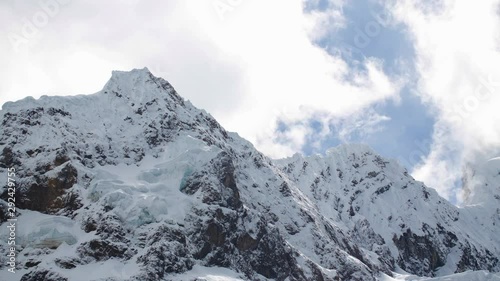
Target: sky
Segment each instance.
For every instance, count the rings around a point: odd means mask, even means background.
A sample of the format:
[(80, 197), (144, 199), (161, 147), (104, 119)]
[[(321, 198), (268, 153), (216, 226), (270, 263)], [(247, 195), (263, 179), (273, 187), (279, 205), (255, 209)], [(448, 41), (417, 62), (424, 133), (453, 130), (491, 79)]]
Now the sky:
[(90, 94), (99, 91), (110, 77), (112, 71), (148, 67), (151, 72), (168, 80), (184, 98), (209, 112), (226, 128), (251, 141), (260, 151), (275, 159), (295, 154), (322, 154), (330, 147), (345, 143), (367, 143), (383, 156), (396, 159), (417, 179), (436, 189), (442, 196), (459, 205), (464, 199), (460, 186), (464, 167), (478, 165), (500, 154), (500, 52), (499, 37), (500, 2), (488, 0), (475, 1), (427, 0), (414, 1), (338, 0), (212, 0), (206, 1), (184, 0), (155, 1), (151, 0), (108, 1), (54, 0), (27, 1), (3, 0), (0, 4), (0, 104), (29, 96)]

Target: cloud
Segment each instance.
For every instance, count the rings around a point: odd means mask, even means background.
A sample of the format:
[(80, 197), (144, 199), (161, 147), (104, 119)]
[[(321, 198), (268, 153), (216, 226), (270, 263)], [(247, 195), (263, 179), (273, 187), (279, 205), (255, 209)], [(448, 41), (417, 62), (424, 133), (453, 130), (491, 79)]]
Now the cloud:
[(431, 3), (427, 1), (402, 1), (394, 2), (391, 7), (397, 19), (406, 25), (413, 39), (416, 52), (416, 67), (418, 74), (418, 89), (420, 97), (436, 110), (438, 119), (434, 127), (434, 134), (432, 140), (431, 151), (422, 164), (414, 168), (413, 175), (438, 190), (440, 194), (448, 198), (457, 198), (460, 203), (464, 199), (460, 190), (454, 187), (462, 175), (463, 166), (478, 164), (500, 153), (500, 116), (498, 112), (500, 105), (500, 71), (499, 34), (500, 28), (498, 10), (499, 2), (489, 0), (472, 2), (468, 1), (451, 1), (445, 0)]
[[(323, 122), (358, 114), (374, 103), (397, 97), (402, 82), (383, 73), (383, 60), (367, 59), (361, 68), (353, 69), (339, 56), (332, 55), (313, 43), (332, 30), (343, 27), (342, 1), (330, 1), (325, 9), (304, 10), (303, 0), (253, 1), (232, 1), (226, 0), (204, 1), (185, 0), (181, 1), (97, 1), (45, 0), (21, 4), (13, 0), (0, 2), (0, 9), (8, 16), (0, 18), (1, 34), (4, 38), (25, 38), (21, 41), (11, 40), (0, 44), (4, 72), (0, 103), (29, 95), (37, 97), (43, 94), (60, 95), (90, 93), (100, 90), (114, 69), (124, 70), (146, 66), (171, 82), (181, 95), (210, 112), (229, 130), (238, 132), (270, 156), (281, 157), (300, 151), (311, 129), (297, 121), (310, 119), (319, 113), (324, 114)], [(282, 137), (277, 132), (278, 120), (293, 125)], [(34, 25), (36, 35), (26, 37), (23, 31)], [(44, 12), (47, 19), (42, 25), (36, 18), (43, 18)]]

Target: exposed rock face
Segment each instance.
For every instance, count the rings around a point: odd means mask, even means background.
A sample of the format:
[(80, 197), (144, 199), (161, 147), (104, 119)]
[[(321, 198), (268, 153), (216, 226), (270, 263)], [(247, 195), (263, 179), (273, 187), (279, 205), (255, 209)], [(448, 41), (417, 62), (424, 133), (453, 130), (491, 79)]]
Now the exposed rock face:
[[(477, 219), (481, 213), (476, 207), (457, 208), (414, 179), (395, 162), (383, 159), (366, 146), (346, 145), (330, 150), (325, 156), (295, 157), (274, 161), (255, 150), (252, 145), (235, 134), (226, 132), (212, 117), (181, 98), (169, 83), (145, 70), (115, 72), (102, 91), (94, 95), (71, 97), (43, 97), (38, 100), (28, 99), (6, 104), (1, 112), (2, 131), (0, 137), (0, 179), (5, 183), (6, 168), (15, 167), (17, 182), (16, 203), (19, 210), (19, 222), (41, 222), (19, 232), (19, 257), (21, 280), (70, 280), (87, 268), (95, 268), (97, 272), (89, 272), (87, 280), (196, 280), (192, 273), (213, 268), (224, 268), (243, 280), (378, 280), (383, 274), (390, 275), (399, 268), (419, 276), (438, 276), (470, 270), (500, 271), (498, 225)], [(5, 272), (7, 247), (0, 245), (0, 268)], [(3, 187), (0, 203), (5, 206), (8, 193)], [(0, 212), (0, 222), (5, 223), (7, 217), (3, 208)], [(38, 241), (51, 241), (51, 247)], [(114, 270), (99, 271), (100, 267)]]
[(438, 246), (430, 240), (433, 236), (420, 236), (413, 234), (409, 228), (407, 232), (403, 233), (399, 238), (394, 237), (394, 242), (400, 253), (397, 261), (403, 270), (416, 273), (422, 275), (431, 274), (438, 268), (444, 265), (444, 260), (445, 254), (441, 252)]

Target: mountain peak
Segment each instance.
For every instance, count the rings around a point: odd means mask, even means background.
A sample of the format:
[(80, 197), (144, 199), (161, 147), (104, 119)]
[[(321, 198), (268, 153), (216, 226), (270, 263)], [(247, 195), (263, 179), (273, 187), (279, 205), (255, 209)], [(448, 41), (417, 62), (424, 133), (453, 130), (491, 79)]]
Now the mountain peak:
[[(176, 100), (181, 101), (183, 100), (175, 91), (171, 84), (162, 78), (156, 77), (151, 73), (147, 67), (140, 69), (133, 69), (129, 71), (125, 71), (113, 70), (110, 78), (101, 91), (96, 94), (112, 94), (118, 97), (126, 97), (133, 103), (139, 104), (144, 101), (147, 102), (159, 96), (166, 96), (163, 92), (167, 91)], [(38, 106), (47, 106), (55, 102), (56, 98), (60, 102), (67, 102), (68, 100), (81, 99), (77, 96), (72, 97), (58, 96), (48, 96), (44, 95), (37, 99), (29, 96), (17, 101), (7, 102), (2, 105), (2, 110), (7, 111), (15, 111)], [(83, 95), (89, 98), (90, 95)]]
[(111, 77), (100, 93), (107, 95), (112, 95), (121, 98), (125, 98), (135, 104), (143, 104), (154, 101), (163, 100), (168, 103), (173, 103), (171, 102), (182, 104), (184, 103), (184, 99), (178, 95), (173, 87), (169, 82), (162, 78), (154, 76), (147, 67), (140, 69), (133, 69), (130, 71), (122, 71), (114, 70)]
[(113, 70), (111, 79), (131, 79), (145, 77), (149, 78), (153, 75), (152, 74), (147, 67), (145, 67), (141, 69), (139, 68), (135, 68), (129, 71)]
[(130, 71), (120, 71), (114, 70), (111, 77), (105, 85), (102, 91), (104, 94), (108, 94), (112, 93), (119, 97), (125, 95), (130, 98), (137, 99), (143, 99), (145, 94), (151, 91), (151, 86), (155, 86), (156, 89), (157, 86), (154, 80), (155, 78), (147, 68), (141, 69), (134, 69)]

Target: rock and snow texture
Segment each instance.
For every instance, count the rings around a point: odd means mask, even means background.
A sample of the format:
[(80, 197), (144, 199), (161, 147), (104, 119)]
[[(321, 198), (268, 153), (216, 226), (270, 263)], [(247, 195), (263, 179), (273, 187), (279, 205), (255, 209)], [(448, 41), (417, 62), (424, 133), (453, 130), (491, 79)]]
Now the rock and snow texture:
[[(479, 167), (470, 174), (469, 182), (477, 182), (473, 175), (486, 172), (488, 179), (475, 188), (468, 207), (458, 208), (440, 197), (435, 191), (416, 181), (396, 162), (382, 158), (368, 147), (361, 145), (344, 145), (329, 150), (325, 156), (295, 156), (280, 160), (270, 160), (237, 134), (227, 132), (208, 114), (181, 98), (167, 81), (153, 76), (147, 69), (136, 69), (129, 72), (115, 72), (101, 92), (86, 96), (28, 98), (4, 105), (1, 112), (0, 157), (0, 181), (5, 183), (9, 167), (16, 167), (18, 220), (17, 239), (18, 261), (17, 274), (6, 271), (6, 239), (0, 240), (0, 280), (329, 280), (500, 280), (500, 250), (498, 201), (500, 180), (498, 165)], [(2, 187), (0, 237), (6, 237), (6, 187)], [(489, 195), (481, 197), (481, 187)]]

